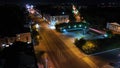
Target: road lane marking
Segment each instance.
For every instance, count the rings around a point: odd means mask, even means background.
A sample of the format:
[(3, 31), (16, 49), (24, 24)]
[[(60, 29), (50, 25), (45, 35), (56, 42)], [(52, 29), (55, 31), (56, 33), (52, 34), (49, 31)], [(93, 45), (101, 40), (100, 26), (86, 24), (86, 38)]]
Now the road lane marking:
[(105, 53), (109, 52), (120, 49), (120, 48), (116, 48), (114, 49), (108, 50), (96, 53), (92, 54), (89, 55), (96, 55)]

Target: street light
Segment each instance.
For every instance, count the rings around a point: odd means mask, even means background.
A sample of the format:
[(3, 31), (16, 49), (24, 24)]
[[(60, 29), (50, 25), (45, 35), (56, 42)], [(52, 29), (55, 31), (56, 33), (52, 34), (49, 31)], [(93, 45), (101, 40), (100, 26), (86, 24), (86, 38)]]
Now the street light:
[(40, 27), (39, 24), (35, 24), (35, 27), (38, 28)]

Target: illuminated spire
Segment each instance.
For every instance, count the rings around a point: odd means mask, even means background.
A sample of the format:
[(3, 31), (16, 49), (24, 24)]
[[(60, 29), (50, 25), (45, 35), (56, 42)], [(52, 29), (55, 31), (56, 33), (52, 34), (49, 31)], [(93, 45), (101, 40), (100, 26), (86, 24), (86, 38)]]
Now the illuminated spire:
[(72, 5), (73, 12), (72, 10), (72, 12), (76, 15), (80, 12), (76, 9), (75, 5)]
[(76, 22), (81, 22), (80, 14), (78, 10), (76, 9), (75, 5), (72, 5), (72, 10), (73, 8), (72, 13), (73, 13), (76, 20)]

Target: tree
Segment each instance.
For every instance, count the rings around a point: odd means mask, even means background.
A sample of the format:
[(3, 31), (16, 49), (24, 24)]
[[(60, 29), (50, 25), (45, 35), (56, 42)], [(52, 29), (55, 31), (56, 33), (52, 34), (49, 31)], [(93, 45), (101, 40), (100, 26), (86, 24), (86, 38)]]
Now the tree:
[(86, 40), (83, 38), (79, 39), (80, 40), (76, 39), (75, 40), (75, 45), (80, 48), (86, 43)]

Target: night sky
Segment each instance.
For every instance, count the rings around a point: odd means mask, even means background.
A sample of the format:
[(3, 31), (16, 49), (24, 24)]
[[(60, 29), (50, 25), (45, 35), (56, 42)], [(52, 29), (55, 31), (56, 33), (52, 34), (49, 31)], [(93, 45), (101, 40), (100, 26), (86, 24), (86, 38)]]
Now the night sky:
[(1, 4), (6, 3), (16, 3), (20, 4), (21, 2), (21, 4), (26, 3), (42, 3), (40, 4), (44, 3), (48, 3), (46, 4), (53, 3), (75, 3), (88, 4), (92, 4), (105, 3), (111, 2), (120, 3), (120, 0), (0, 0), (0, 3), (3, 3)]
[[(18, 30), (22, 29), (23, 23), (25, 23), (24, 20), (26, 18), (24, 18), (24, 14), (20, 11), (19, 10), (19, 9), (14, 10), (16, 11), (13, 10), (15, 7), (12, 9), (6, 9), (8, 10), (4, 9), (2, 12), (0, 9), (0, 19), (1, 17), (0, 24), (0, 34), (4, 35), (5, 33), (7, 35), (10, 31), (13, 35), (15, 32), (16, 31), (20, 31)], [(0, 4), (10, 4), (8, 3), (23, 4), (24, 5), (28, 3), (33, 4), (39, 4), (37, 3), (42, 4), (43, 3), (50, 4), (50, 3), (54, 4), (69, 3), (76, 3), (87, 4), (85, 5), (90, 4), (104, 3), (102, 2), (106, 3), (113, 2), (119, 3), (120, 1), (118, 0), (0, 0)], [(19, 27), (18, 25), (19, 22)], [(23, 17), (24, 19), (22, 19)], [(14, 28), (13, 26), (14, 24)], [(5, 19), (2, 19), (3, 18)], [(2, 24), (3, 23), (5, 24)]]
[(21, 10), (23, 9), (16, 5), (2, 5), (4, 6), (0, 6), (0, 10), (1, 8), (0, 13), (0, 35), (6, 36), (18, 33), (25, 31), (23, 30), (27, 28), (24, 28), (24, 24), (26, 23), (25, 18), (26, 18), (23, 10)]

